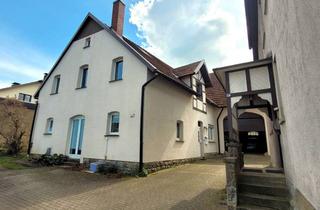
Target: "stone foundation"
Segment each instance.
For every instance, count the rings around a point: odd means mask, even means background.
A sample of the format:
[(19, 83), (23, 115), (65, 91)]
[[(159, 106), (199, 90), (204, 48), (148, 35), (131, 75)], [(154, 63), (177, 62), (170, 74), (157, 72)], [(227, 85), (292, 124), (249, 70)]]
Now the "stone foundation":
[(103, 163), (99, 169), (100, 172), (119, 173), (126, 175), (130, 175), (131, 176), (136, 175), (138, 174), (139, 164), (138, 162), (121, 161), (115, 160), (107, 160), (99, 159), (87, 158), (83, 158), (83, 166), (89, 169), (90, 163), (97, 162), (103, 162)]
[[(137, 162), (122, 161), (114, 160), (103, 160), (99, 159), (83, 158), (83, 163), (84, 167), (89, 167), (90, 163), (94, 162), (103, 161), (104, 163), (101, 167), (100, 171), (105, 172), (112, 172), (110, 173), (118, 172), (127, 175), (133, 176), (138, 174), (139, 172), (139, 163)], [(153, 173), (160, 170), (173, 167), (176, 166), (181, 165), (199, 160), (200, 160), (200, 156), (196, 158), (192, 158), (180, 159), (171, 160), (159, 161), (144, 163), (144, 167), (148, 172), (149, 173)], [(206, 153), (204, 158), (213, 158), (217, 157), (217, 153)]]
[(200, 156), (199, 158), (195, 158), (181, 159), (171, 160), (159, 161), (144, 163), (144, 168), (147, 169), (148, 173), (153, 173), (160, 170), (173, 167), (175, 166), (182, 165), (184, 164), (193, 162), (200, 159)]

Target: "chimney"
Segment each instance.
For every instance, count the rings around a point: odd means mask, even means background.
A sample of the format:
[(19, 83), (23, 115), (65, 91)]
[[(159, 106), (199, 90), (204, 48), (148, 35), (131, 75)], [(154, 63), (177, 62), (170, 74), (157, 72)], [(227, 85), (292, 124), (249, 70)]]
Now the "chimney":
[(116, 0), (115, 2), (114, 0), (113, 6), (112, 21), (112, 25), (111, 25), (113, 29), (118, 35), (122, 37), (123, 32), (124, 18), (125, 9), (125, 5), (122, 0)]

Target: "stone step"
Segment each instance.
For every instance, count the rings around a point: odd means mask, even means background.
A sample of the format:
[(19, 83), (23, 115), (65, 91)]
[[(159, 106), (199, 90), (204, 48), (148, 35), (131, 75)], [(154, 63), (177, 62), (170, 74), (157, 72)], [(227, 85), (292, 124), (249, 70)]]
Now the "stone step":
[(272, 208), (264, 207), (251, 205), (239, 205), (237, 208), (237, 210), (275, 210)]
[(249, 183), (245, 183), (241, 182), (243, 183), (239, 183), (239, 189), (240, 193), (251, 193), (264, 195), (277, 196), (285, 198), (288, 198), (289, 196), (289, 192), (287, 188), (284, 184), (271, 184)]
[(239, 183), (248, 183), (257, 184), (255, 183), (262, 184), (267, 184), (265, 185), (272, 184), (279, 184), (286, 185), (286, 182), (284, 174), (270, 173), (264, 173), (246, 172), (241, 172), (239, 175)]
[(273, 196), (263, 195), (251, 193), (239, 193), (239, 204), (242, 205), (251, 205), (265, 207), (273, 209), (282, 210), (290, 210), (290, 204), (288, 199), (286, 198), (279, 197)]

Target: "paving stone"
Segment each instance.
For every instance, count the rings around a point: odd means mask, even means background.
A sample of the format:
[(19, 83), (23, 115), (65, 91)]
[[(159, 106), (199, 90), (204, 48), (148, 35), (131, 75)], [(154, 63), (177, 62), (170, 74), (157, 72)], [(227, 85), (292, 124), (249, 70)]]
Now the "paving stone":
[(181, 166), (160, 171), (153, 174), (145, 178), (135, 178), (131, 177), (117, 178), (111, 178), (104, 175), (87, 173), (59, 168), (41, 168), (12, 171), (7, 171), (0, 174), (0, 209), (63, 209), (109, 209), (114, 210), (121, 209), (139, 210), (148, 209), (167, 209), (178, 210), (182, 209), (209, 210), (221, 210), (226, 209), (226, 206), (220, 204), (225, 193), (224, 189), (225, 185), (225, 167), (222, 159), (212, 159), (214, 160), (199, 161)]

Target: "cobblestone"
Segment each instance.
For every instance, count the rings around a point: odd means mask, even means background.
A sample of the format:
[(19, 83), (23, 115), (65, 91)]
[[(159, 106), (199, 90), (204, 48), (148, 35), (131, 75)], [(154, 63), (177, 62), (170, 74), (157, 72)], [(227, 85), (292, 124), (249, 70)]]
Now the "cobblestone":
[(214, 160), (198, 161), (194, 163), (160, 171), (145, 178), (111, 178), (104, 175), (95, 174), (91, 174), (58, 168), (46, 168), (28, 169), (16, 171), (1, 171), (0, 176), (0, 209), (10, 210), (13, 209), (79, 209), (112, 209), (110, 210), (123, 209), (137, 210), (144, 209), (165, 209), (178, 210), (182, 209), (207, 210), (222, 210), (227, 208), (219, 203), (224, 195), (225, 179), (225, 169), (223, 160)]

